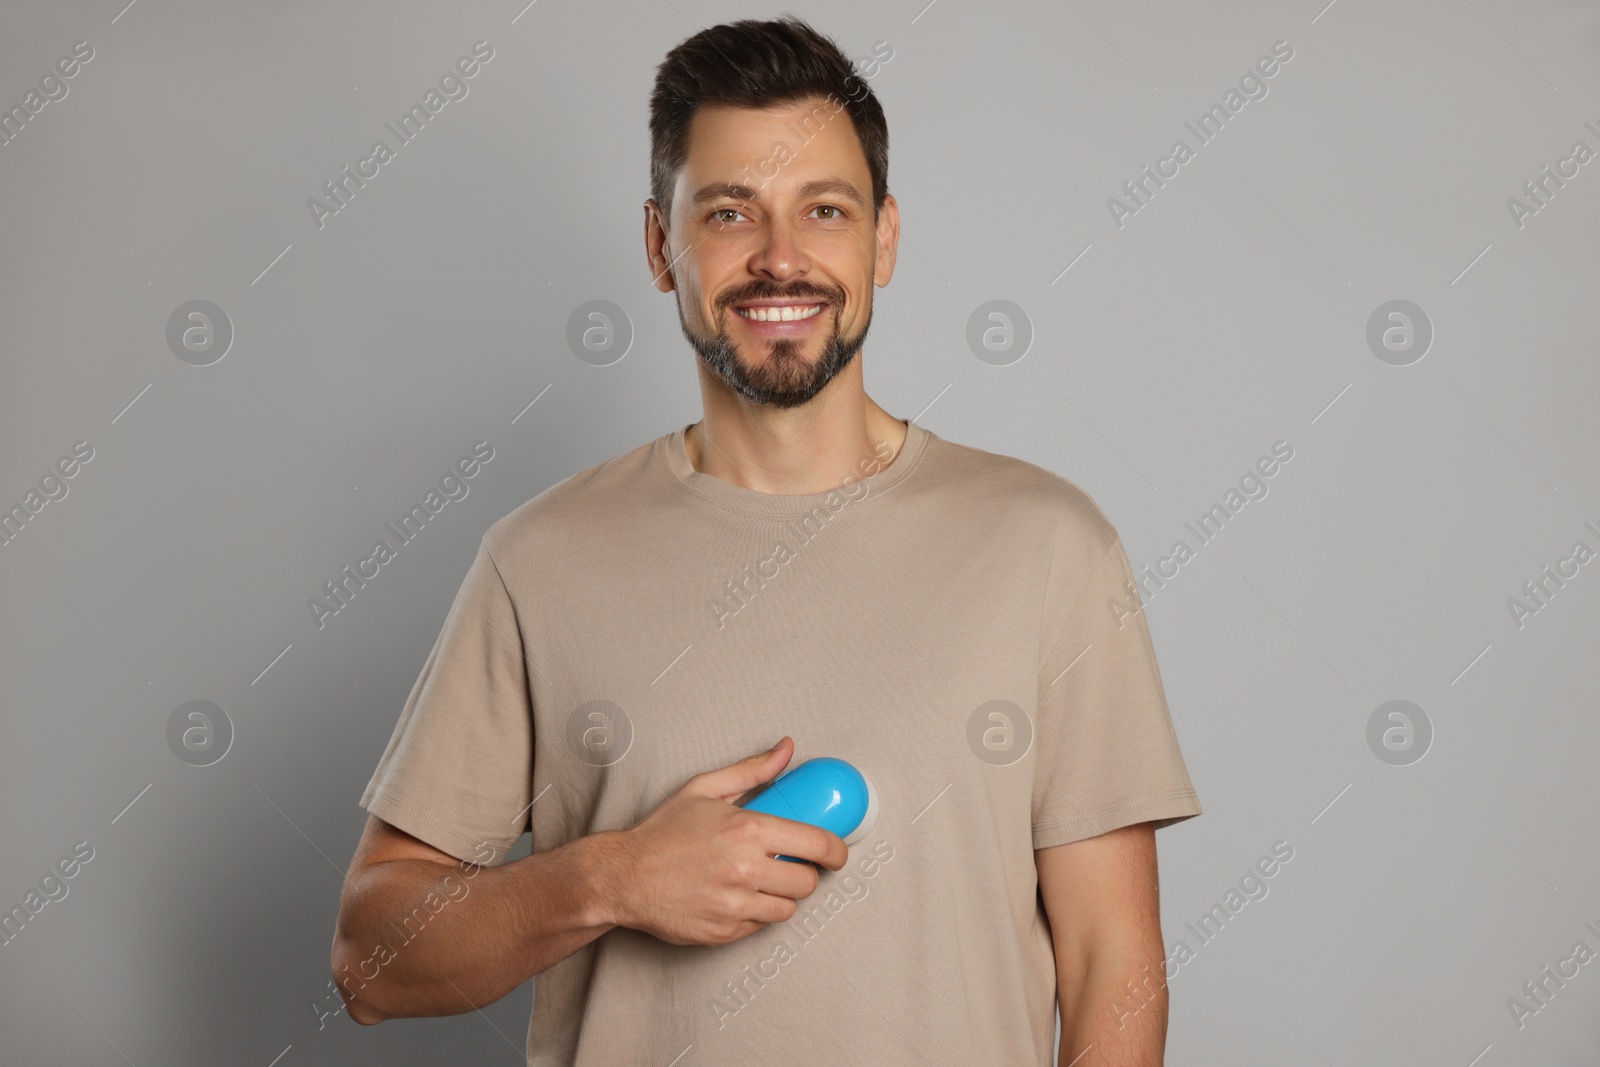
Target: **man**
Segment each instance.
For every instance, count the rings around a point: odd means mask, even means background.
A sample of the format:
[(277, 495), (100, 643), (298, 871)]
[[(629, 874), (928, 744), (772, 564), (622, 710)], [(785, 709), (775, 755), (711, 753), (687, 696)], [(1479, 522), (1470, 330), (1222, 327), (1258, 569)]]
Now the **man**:
[[(360, 803), (371, 814), (346, 880), (331, 960), (355, 1021), (470, 1012), (538, 975), (526, 1050), (529, 1064), (1048, 1064), (1059, 996), (1062, 1065), (1159, 1065), (1167, 1026), (1153, 830), (1202, 812), (1179, 750), (1133, 579), (1114, 527), (1076, 485), (1029, 463), (956, 444), (886, 412), (864, 394), (861, 354), (875, 286), (888, 285), (896, 261), (899, 212), (887, 189), (887, 131), (880, 103), (829, 39), (791, 18), (711, 27), (680, 44), (660, 66), (652, 101), (652, 194), (645, 204), (645, 247), (656, 288), (675, 294), (683, 332), (697, 353), (704, 418), (567, 478), (490, 527)], [(822, 754), (847, 759), (874, 781), (882, 808), (871, 833), (850, 847), (829, 831), (735, 806), (790, 765)], [(522, 832), (533, 834), (529, 857), (502, 862)]]

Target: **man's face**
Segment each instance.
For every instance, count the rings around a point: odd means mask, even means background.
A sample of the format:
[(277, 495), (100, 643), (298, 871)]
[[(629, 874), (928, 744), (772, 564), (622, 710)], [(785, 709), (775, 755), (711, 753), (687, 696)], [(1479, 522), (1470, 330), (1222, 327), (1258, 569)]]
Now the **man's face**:
[(848, 114), (819, 97), (769, 110), (716, 107), (699, 109), (691, 122), (688, 156), (675, 181), (670, 230), (660, 251), (657, 288), (676, 290), (681, 330), (704, 362), (734, 393), (754, 403), (793, 408), (813, 399), (860, 351), (870, 321), (873, 284), (886, 284), (892, 271), (896, 219), (891, 197), (875, 223), (871, 203), (871, 176)]

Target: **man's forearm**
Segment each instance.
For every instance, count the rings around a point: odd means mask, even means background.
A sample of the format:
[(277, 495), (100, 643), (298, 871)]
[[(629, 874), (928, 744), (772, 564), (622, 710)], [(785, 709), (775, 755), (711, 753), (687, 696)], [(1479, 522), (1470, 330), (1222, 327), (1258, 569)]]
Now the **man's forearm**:
[(613, 928), (606, 899), (608, 832), (587, 836), (497, 867), (443, 865), (411, 858), (373, 865), (352, 875), (335, 935), (331, 966), (353, 1020), (367, 1025), (391, 1018), (459, 1014), (491, 1003)]
[(1057, 1067), (1160, 1067), (1163, 1063), (1168, 1007), (1164, 957), (1158, 946), (1140, 950), (1105, 951), (1079, 968), (1058, 968), (1058, 996), (1061, 1012), (1061, 1039)]

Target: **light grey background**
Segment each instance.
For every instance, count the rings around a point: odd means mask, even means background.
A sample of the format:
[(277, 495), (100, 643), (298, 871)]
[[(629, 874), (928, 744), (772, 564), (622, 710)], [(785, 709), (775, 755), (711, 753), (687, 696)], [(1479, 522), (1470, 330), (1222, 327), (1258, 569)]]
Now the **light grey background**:
[[(864, 361), (873, 398), (948, 439), (1039, 463), (1084, 487), (1118, 527), (1135, 570), (1153, 563), (1279, 439), (1295, 458), (1147, 604), (1173, 718), (1206, 814), (1160, 834), (1164, 936), (1197, 949), (1173, 980), (1169, 1064), (1592, 1064), (1600, 1054), (1600, 962), (1590, 963), (1519, 1030), (1506, 1003), (1600, 924), (1595, 647), (1600, 563), (1589, 564), (1519, 630), (1506, 602), (1579, 540), (1600, 549), (1595, 312), (1600, 161), (1590, 163), (1519, 229), (1506, 202), (1581, 139), (1600, 151), (1599, 11), (1590, 3), (1491, 0), (1305, 3), (806, 3), (787, 8), (688, 1), (416, 4), (20, 2), (0, 10), (0, 102), (10, 108), (79, 39), (95, 56), (0, 154), (1, 501), (9, 508), (79, 439), (95, 456), (1, 553), (1, 903), (9, 909), (79, 839), (96, 855), (0, 956), (0, 1060), (13, 1064), (518, 1064), (532, 987), (475, 1014), (362, 1028), (339, 1016), (316, 1028), (340, 879), (366, 815), (355, 805), (487, 525), (567, 475), (699, 417), (698, 389), (671, 299), (651, 289), (641, 242), (653, 69), (671, 45), (706, 24), (793, 9), (858, 57), (885, 40), (894, 55), (871, 82), (887, 110), (903, 237), (894, 283), (880, 291)], [(496, 458), (348, 607), (318, 631), (305, 604), (481, 438)], [(481, 38), (495, 50), (469, 87), (320, 231), (305, 204)], [(1105, 204), (1282, 39), (1295, 51), (1267, 87), (1120, 229)], [(603, 369), (578, 360), (564, 341), (572, 309), (598, 298), (624, 307), (637, 334), (626, 358)], [(222, 705), (236, 733), (224, 760), (196, 769), (167, 748), (167, 718), (193, 698)], [(195, 368), (166, 347), (167, 318), (189, 299), (214, 300), (236, 330), (225, 359)], [(1425, 359), (1392, 367), (1366, 346), (1367, 317), (1392, 298), (1420, 304), (1436, 331)], [(1424, 708), (1435, 734), (1425, 760), (1391, 767), (1367, 747), (1368, 717), (1397, 697)], [(991, 298), (1024, 308), (1035, 336), (1023, 360), (994, 367), (966, 347), (967, 317)], [(1295, 856), (1209, 945), (1186, 932), (1278, 840)]]

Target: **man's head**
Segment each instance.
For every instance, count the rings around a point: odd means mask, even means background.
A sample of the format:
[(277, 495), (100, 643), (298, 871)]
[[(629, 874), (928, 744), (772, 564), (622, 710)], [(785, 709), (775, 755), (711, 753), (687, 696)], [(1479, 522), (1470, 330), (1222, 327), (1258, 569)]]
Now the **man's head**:
[(896, 205), (887, 190), (887, 131), (883, 111), (872, 91), (833, 42), (791, 16), (768, 22), (746, 20), (708, 28), (674, 47), (659, 68), (651, 102), (651, 198), (646, 202), (645, 237), (657, 289), (677, 292), (680, 326), (703, 361), (729, 389), (749, 402), (782, 407), (804, 405), (858, 354), (870, 322), (873, 285), (886, 285), (893, 271), (898, 223)]

